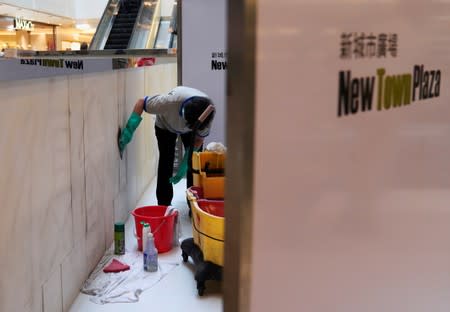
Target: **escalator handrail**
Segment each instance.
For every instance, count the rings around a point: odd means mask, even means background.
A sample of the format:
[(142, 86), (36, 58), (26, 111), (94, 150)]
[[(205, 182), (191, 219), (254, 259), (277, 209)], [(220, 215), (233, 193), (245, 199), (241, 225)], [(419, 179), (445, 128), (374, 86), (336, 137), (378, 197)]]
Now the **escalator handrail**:
[(151, 49), (154, 47), (154, 43), (156, 39), (156, 36), (159, 23), (159, 19), (161, 15), (160, 8), (160, 0), (142, 0), (138, 13), (128, 45), (127, 49)]

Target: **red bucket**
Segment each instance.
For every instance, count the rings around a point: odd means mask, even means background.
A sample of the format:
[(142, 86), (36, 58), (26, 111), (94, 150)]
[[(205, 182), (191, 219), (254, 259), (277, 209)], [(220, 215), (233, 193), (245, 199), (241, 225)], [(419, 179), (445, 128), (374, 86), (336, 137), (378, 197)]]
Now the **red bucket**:
[(163, 253), (171, 250), (173, 242), (174, 226), (175, 219), (178, 213), (174, 212), (167, 216), (164, 215), (168, 206), (145, 206), (143, 207), (138, 207), (131, 212), (135, 219), (135, 226), (138, 244), (138, 250), (142, 252), (142, 221), (149, 223), (154, 237), (155, 246), (159, 253)]

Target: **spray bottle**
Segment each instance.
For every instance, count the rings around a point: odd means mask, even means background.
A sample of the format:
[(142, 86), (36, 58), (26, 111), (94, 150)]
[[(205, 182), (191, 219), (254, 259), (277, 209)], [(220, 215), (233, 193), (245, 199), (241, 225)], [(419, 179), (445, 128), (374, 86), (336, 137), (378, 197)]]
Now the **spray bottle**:
[(144, 270), (150, 272), (156, 272), (158, 269), (158, 252), (156, 248), (155, 247), (153, 234), (150, 231), (147, 236), (146, 244), (144, 248), (143, 258), (144, 262)]

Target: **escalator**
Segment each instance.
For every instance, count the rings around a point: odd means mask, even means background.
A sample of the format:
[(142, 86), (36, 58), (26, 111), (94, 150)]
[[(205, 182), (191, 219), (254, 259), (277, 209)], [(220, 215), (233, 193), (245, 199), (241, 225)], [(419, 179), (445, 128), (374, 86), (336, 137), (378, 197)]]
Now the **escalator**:
[[(102, 50), (111, 49), (115, 50), (134, 49), (156, 49), (176, 47), (176, 30), (169, 34), (167, 25), (176, 25), (176, 9), (173, 10), (172, 17), (161, 17), (160, 0), (142, 0), (133, 2), (129, 0), (109, 0), (88, 50)], [(124, 1), (129, 1), (125, 5)]]
[(105, 45), (103, 49), (127, 49), (134, 27), (139, 11), (139, 5), (137, 1), (131, 3), (127, 6), (123, 5), (120, 6), (117, 16), (116, 16), (112, 27)]

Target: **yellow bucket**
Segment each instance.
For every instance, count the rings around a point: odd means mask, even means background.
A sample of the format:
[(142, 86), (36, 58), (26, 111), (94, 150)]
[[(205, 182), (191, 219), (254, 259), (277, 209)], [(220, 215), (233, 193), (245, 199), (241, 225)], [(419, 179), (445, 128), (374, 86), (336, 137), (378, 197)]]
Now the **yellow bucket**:
[[(224, 199), (224, 181), (225, 177), (223, 172), (225, 168), (225, 153), (207, 152), (194, 152), (192, 158), (193, 180), (194, 187), (195, 186), (203, 188), (204, 198), (213, 199)], [(222, 173), (213, 174), (209, 172), (218, 172), (222, 171)]]
[(202, 250), (204, 261), (209, 261), (219, 266), (223, 266), (224, 258), (223, 252), (224, 250), (224, 225), (225, 221), (224, 216), (224, 204), (223, 200), (212, 200), (198, 199), (188, 189), (187, 196), (190, 202), (192, 211), (192, 216), (193, 238), (196, 245)]

